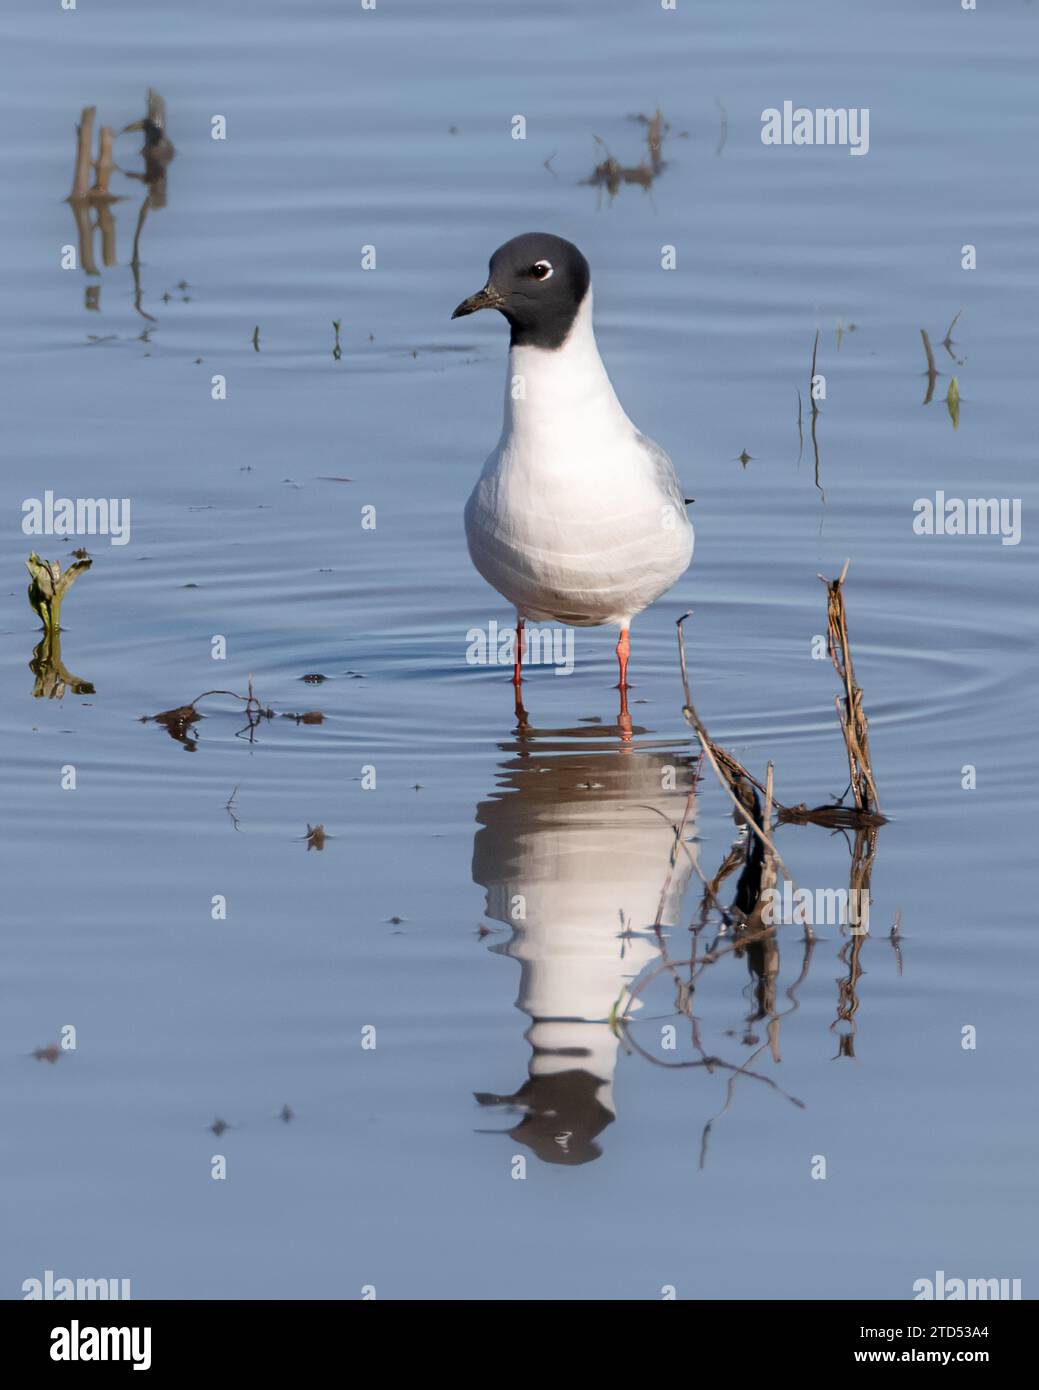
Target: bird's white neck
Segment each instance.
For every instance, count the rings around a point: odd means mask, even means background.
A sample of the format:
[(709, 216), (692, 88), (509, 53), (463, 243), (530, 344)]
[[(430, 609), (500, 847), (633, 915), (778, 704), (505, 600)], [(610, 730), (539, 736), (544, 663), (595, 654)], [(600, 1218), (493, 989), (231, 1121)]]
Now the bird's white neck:
[(503, 438), (547, 448), (571, 438), (582, 437), (587, 442), (624, 424), (630, 424), (616, 396), (597, 348), (592, 322), (592, 293), (590, 287), (562, 346), (552, 349), (529, 346), (511, 347), (506, 384)]

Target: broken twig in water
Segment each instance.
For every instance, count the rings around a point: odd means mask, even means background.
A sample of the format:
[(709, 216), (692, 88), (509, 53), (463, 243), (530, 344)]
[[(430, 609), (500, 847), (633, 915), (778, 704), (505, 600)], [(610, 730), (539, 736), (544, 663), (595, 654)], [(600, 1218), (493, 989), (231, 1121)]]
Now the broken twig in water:
[[(197, 734), (192, 726), (203, 717), (197, 706), (201, 700), (210, 696), (222, 695), (242, 702), (247, 723), (235, 736), (246, 734), (251, 742), (261, 722), (275, 720), (277, 712), (263, 703), (255, 694), (251, 675), (248, 681), (248, 693), (244, 695), (229, 690), (219, 689), (207, 690), (187, 704), (149, 716), (140, 716), (140, 722), (154, 722), (162, 725), (174, 740), (179, 742), (191, 752), (197, 747)], [(318, 711), (309, 711), (302, 714), (293, 713), (283, 717), (291, 718), (298, 724), (321, 724), (324, 716)]]
[[(692, 703), (687, 674), (682, 624), (691, 614), (687, 613), (677, 620), (678, 640), (684, 697), (683, 716), (695, 731), (702, 747), (723, 788), (732, 801), (738, 816), (754, 831), (774, 857), (787, 879), (791, 878), (771, 839), (757, 823), (743, 800), (737, 794), (736, 788), (741, 775), (756, 786), (761, 786), (737, 761), (715, 746)], [(726, 770), (722, 772), (722, 764), (726, 764)]]
[(843, 704), (838, 696), (835, 700), (847, 751), (851, 788), (857, 810), (868, 814), (879, 813), (880, 806), (871, 763), (868, 740), (868, 721), (863, 707), (862, 692), (856, 683), (848, 633), (843, 588), (850, 563), (849, 559), (836, 580), (828, 580), (822, 575), (818, 576), (827, 588), (828, 600), (828, 644), (832, 662), (844, 686), (845, 694)]
[(93, 165), (93, 127), (96, 114), (96, 106), (83, 108), (79, 122), (76, 127), (77, 139), (73, 181), (68, 200), (81, 200), (86, 198), (90, 191), (90, 176)]
[(600, 136), (592, 136), (605, 157), (582, 184), (601, 187), (605, 186), (611, 199), (617, 194), (622, 184), (635, 184), (648, 191), (654, 180), (667, 165), (662, 156), (663, 141), (670, 129), (659, 108), (652, 117), (640, 115), (633, 118), (646, 128), (646, 141), (649, 160), (642, 159), (637, 165), (624, 166), (614, 157)]
[(925, 405), (930, 404), (933, 398), (936, 381), (939, 374), (936, 365), (933, 352), (927, 331), (921, 327), (920, 331), (926, 355), (928, 382), (927, 391), (923, 403)]
[(954, 340), (952, 338), (952, 333), (955, 326), (963, 311), (960, 309), (953, 318), (947, 330), (945, 337), (942, 342), (942, 345), (953, 360), (957, 360), (953, 351)]
[[(850, 560), (837, 580), (831, 581), (820, 575), (828, 591), (828, 646), (834, 666), (845, 685), (845, 700), (836, 699), (849, 764), (850, 787), (856, 799), (854, 808), (840, 803), (812, 808), (802, 801), (795, 806), (785, 806), (773, 792), (771, 776), (765, 786), (733, 756), (713, 742), (691, 701), (682, 625), (691, 613), (684, 614), (677, 622), (680, 669), (685, 702), (682, 713), (696, 733), (705, 754), (737, 812), (737, 820), (747, 823), (756, 833), (760, 831), (746, 803), (746, 789), (755, 788), (777, 812), (777, 823), (818, 824), (836, 829), (859, 829), (886, 823), (881, 813), (868, 744), (868, 723), (863, 706), (861, 689), (856, 685), (842, 591)], [(790, 876), (769, 837), (761, 831), (761, 840), (786, 878)]]
[(824, 504), (827, 498), (820, 480), (820, 460), (817, 436), (817, 420), (820, 413), (816, 396), (817, 362), (817, 356), (820, 333), (817, 329), (813, 345), (812, 359), (810, 373), (809, 392), (811, 404), (810, 432), (814, 456), (814, 482), (822, 497)]

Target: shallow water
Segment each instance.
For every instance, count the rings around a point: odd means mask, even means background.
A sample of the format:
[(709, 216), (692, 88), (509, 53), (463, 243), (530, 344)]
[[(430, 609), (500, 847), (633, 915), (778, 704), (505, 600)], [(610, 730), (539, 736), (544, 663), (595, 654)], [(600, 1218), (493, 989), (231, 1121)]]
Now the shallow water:
[[(131, 1278), (135, 1297), (421, 1297), (720, 1297), (909, 1297), (918, 1277), (1035, 1277), (1034, 935), (1028, 793), (1035, 786), (1035, 360), (1034, 5), (790, 5), (462, 4), (203, 6), (135, 12), (102, 1), (5, 19), (3, 209), (5, 463), (0, 479), (0, 737), (7, 892), (0, 986), (4, 1297), (41, 1274)], [(531, 672), (520, 739), (505, 668), (466, 663), (469, 631), (512, 616), (468, 564), (460, 509), (499, 427), (506, 338), (492, 315), (448, 322), (499, 242), (534, 225), (571, 237), (593, 264), (599, 342), (625, 408), (674, 457), (698, 534), (693, 569), (633, 627), (633, 743), (619, 740), (611, 635), (578, 630), (573, 675)], [(715, 738), (760, 774), (771, 758), (780, 799), (814, 805), (841, 794), (847, 775), (830, 662), (811, 653), (826, 624), (823, 586), (847, 560), (851, 634), (886, 824), (877, 837), (868, 938), (822, 925), (807, 959), (800, 926), (784, 926), (768, 955), (724, 952), (696, 984), (697, 1052), (666, 972), (649, 979), (622, 1044), (608, 1019), (634, 978), (732, 937), (699, 900), (737, 835), (726, 800), (706, 766), (683, 826), (698, 754), (682, 719), (674, 621), (683, 612), (694, 701)], [(115, 176), (116, 265), (63, 271), (75, 119), (88, 102), (116, 128), (140, 116), (149, 83), (165, 96), (177, 157), (142, 229), (139, 303), (130, 262), (143, 185)], [(25, 600), (27, 550), (63, 560), (80, 541), (22, 535), (22, 500), (54, 495), (132, 499), (131, 542), (86, 537), (94, 565), (65, 600), (61, 661), (95, 692), (33, 698), (37, 621)], [(871, 150), (763, 147), (759, 113), (785, 101), (871, 108)], [(1022, 540), (914, 535), (913, 500), (945, 494), (1023, 499)], [(799, 885), (848, 885), (849, 838), (817, 827), (786, 827), (776, 841)], [(627, 116), (661, 109), (671, 126), (652, 188), (586, 185), (603, 141), (623, 164), (643, 158), (646, 130)], [(237, 700), (213, 696), (181, 743), (148, 717), (213, 688), (244, 692), (250, 679), (272, 717), (250, 729)], [(827, 393), (811, 439), (807, 384), (815, 331)], [(72, 1024), (78, 1045), (52, 1065), (31, 1056)], [(928, 406), (922, 327), (942, 372)], [(139, 171), (139, 135), (117, 141), (121, 166)], [(957, 429), (943, 400), (954, 375), (962, 396)]]

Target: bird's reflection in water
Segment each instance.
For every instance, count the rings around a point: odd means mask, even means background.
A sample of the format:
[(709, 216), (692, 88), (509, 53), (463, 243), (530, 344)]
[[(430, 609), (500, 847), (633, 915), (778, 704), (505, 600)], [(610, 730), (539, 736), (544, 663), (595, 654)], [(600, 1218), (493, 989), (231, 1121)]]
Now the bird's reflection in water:
[[(487, 916), (511, 928), (511, 938), (492, 949), (521, 963), (517, 1007), (530, 1018), (528, 1077), (513, 1094), (476, 1093), (480, 1105), (508, 1107), (522, 1115), (508, 1134), (547, 1162), (578, 1165), (600, 1156), (599, 1136), (616, 1116), (612, 1085), (619, 1044), (609, 1017), (624, 987), (660, 954), (654, 924), (676, 925), (691, 868), (688, 855), (676, 845), (676, 828), (682, 823), (694, 781), (693, 761), (683, 752), (614, 741), (628, 731), (600, 726), (574, 730), (530, 731), (502, 766), (499, 788), (477, 807), (472, 877), (485, 888)], [(682, 834), (691, 835), (691, 813)]]

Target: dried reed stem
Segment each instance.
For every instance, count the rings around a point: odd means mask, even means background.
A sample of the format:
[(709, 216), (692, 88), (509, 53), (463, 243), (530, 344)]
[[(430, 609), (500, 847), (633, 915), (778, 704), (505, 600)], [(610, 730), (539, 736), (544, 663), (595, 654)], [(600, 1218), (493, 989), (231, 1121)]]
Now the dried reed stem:
[(926, 329), (920, 329), (921, 335), (927, 360), (928, 376), (928, 388), (923, 404), (931, 404), (938, 373), (931, 344)]
[(93, 164), (92, 154), (93, 140), (93, 125), (97, 106), (83, 108), (77, 130), (77, 144), (73, 183), (69, 196), (72, 200), (86, 198), (90, 188), (90, 176)]
[(113, 167), (113, 144), (114, 136), (113, 129), (108, 126), (102, 126), (99, 131), (98, 144), (98, 158), (95, 164), (95, 181), (91, 192), (92, 196), (109, 197), (109, 182)]
[(863, 706), (862, 692), (856, 683), (848, 633), (843, 588), (850, 561), (846, 561), (839, 577), (834, 581), (818, 576), (826, 586), (828, 597), (828, 643), (832, 662), (844, 686), (844, 701), (836, 697), (835, 702), (847, 751), (850, 783), (857, 810), (870, 814), (880, 812), (880, 804), (873, 773), (868, 742), (868, 722)]
[[(756, 786), (760, 787), (760, 783), (746, 773), (740, 764), (715, 746), (692, 703), (687, 674), (682, 624), (690, 614), (686, 613), (676, 621), (684, 697), (683, 716), (695, 731), (699, 741), (720, 783), (732, 802), (737, 813), (737, 824), (742, 819), (761, 840), (774, 857), (776, 863), (788, 879), (792, 879), (770, 837), (756, 822), (745, 804), (733, 790), (737, 780), (735, 772), (742, 774)], [(727, 772), (722, 772), (722, 763), (727, 764)]]

